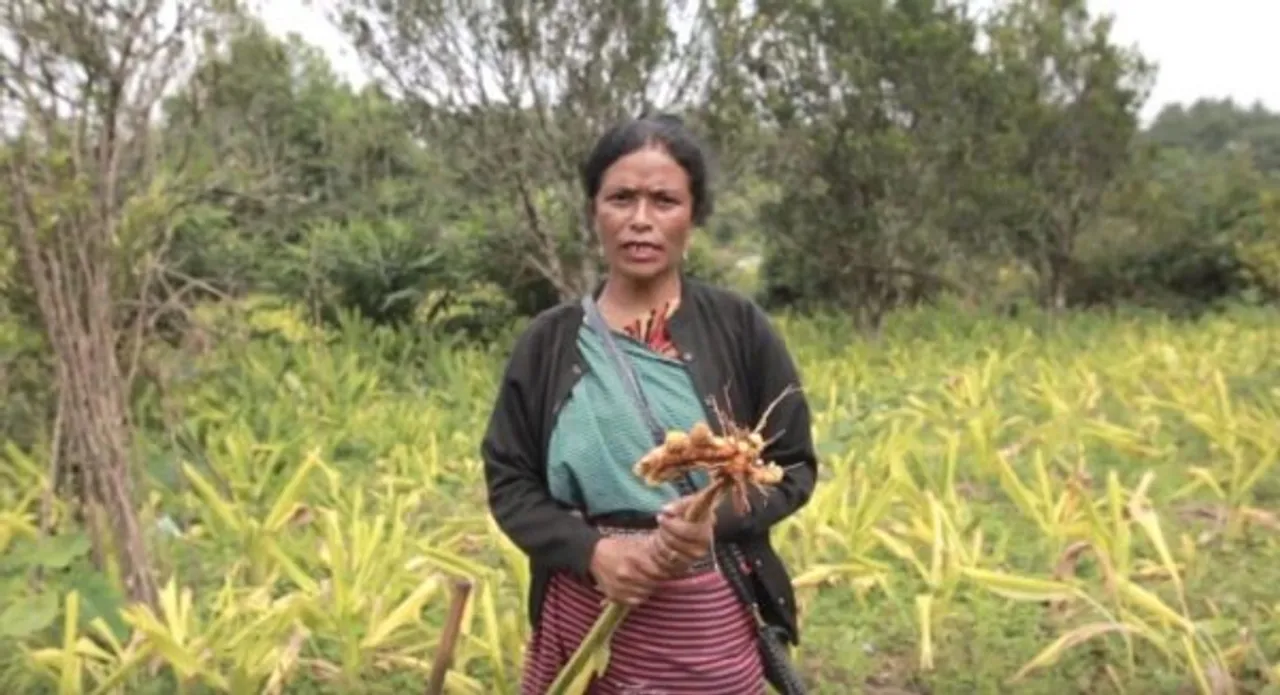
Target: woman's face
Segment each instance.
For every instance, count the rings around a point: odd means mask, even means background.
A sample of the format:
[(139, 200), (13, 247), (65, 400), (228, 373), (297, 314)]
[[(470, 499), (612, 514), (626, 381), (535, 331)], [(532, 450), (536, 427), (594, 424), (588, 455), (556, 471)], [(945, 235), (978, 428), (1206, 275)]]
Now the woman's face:
[(593, 205), (595, 225), (606, 260), (613, 271), (634, 280), (647, 280), (664, 275), (677, 267), (688, 243), (693, 221), (693, 203), (688, 175), (682, 167), (660, 147), (646, 147), (620, 158), (606, 170)]

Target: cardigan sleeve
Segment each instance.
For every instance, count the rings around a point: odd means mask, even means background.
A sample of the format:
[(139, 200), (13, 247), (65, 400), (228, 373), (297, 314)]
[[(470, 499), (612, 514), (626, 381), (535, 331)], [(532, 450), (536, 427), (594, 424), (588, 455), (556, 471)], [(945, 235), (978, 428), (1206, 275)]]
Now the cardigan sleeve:
[(538, 424), (546, 416), (536, 412), (547, 400), (535, 385), (548, 381), (536, 378), (536, 370), (547, 362), (536, 360), (536, 326), (531, 326), (517, 342), (504, 370), (480, 448), (490, 510), (499, 528), (531, 559), (554, 570), (565, 569), (587, 577), (595, 546), (601, 535), (579, 516), (564, 508), (550, 495), (545, 478), (544, 454), (539, 448)]
[(757, 423), (771, 404), (789, 388), (794, 391), (778, 401), (770, 413), (762, 432), (765, 441), (777, 438), (763, 453), (764, 459), (782, 467), (786, 473), (778, 485), (766, 487), (764, 495), (757, 492), (750, 495), (751, 508), (748, 514), (739, 517), (727, 498), (717, 511), (716, 538), (723, 540), (733, 540), (765, 533), (774, 525), (800, 510), (810, 499), (816, 484), (818, 462), (811, 432), (811, 413), (796, 364), (784, 341), (763, 310), (751, 302), (745, 322), (748, 390), (753, 413), (752, 424)]

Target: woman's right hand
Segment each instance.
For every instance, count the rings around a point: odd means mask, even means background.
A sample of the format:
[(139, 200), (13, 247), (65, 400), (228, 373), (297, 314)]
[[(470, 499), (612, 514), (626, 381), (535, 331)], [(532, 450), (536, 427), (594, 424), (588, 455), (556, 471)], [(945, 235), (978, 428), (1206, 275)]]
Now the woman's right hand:
[(590, 571), (602, 592), (610, 599), (633, 607), (643, 602), (666, 576), (656, 560), (650, 539), (642, 537), (633, 538), (610, 536), (601, 539), (596, 545), (590, 564)]

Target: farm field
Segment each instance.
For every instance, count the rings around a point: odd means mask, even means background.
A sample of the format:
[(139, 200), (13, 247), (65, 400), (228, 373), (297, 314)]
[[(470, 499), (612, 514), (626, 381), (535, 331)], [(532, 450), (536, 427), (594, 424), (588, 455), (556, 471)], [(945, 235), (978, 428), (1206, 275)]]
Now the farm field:
[[(1280, 693), (1280, 318), (1249, 308), (1182, 324), (1139, 314), (1006, 318), (941, 309), (895, 313), (877, 340), (853, 335), (836, 320), (778, 318), (804, 376), (821, 455), (822, 479), (808, 507), (775, 530), (775, 541), (792, 570), (802, 603), (802, 644), (796, 655), (815, 693), (1217, 693), (1231, 672), (1241, 693)], [(9, 449), (0, 492), (0, 613), (0, 692), (393, 693), (421, 691), (449, 602), (451, 576), (475, 582), (447, 693), (516, 693), (524, 621), (525, 562), (487, 519), (478, 445), (503, 353), (418, 339), (357, 324), (324, 331), (307, 326), (295, 311), (266, 303), (242, 315), (208, 315), (221, 332), (203, 348), (162, 355), (164, 390), (140, 395), (148, 526), (166, 595), (161, 616), (121, 605), (107, 581), (87, 571), (87, 542), (56, 503), (48, 507), (60, 535), (45, 545), (32, 545), (47, 471), (42, 459)], [(39, 593), (13, 578), (39, 564), (46, 568)]]

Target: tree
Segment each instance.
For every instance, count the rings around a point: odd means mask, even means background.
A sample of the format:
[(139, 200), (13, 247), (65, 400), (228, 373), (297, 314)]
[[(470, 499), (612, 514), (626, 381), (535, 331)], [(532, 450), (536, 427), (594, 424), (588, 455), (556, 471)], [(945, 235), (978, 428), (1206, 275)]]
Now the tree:
[(835, 304), (874, 329), (888, 310), (956, 285), (939, 273), (955, 254), (962, 190), (975, 184), (975, 149), (982, 140), (984, 65), (975, 45), (977, 27), (961, 5), (930, 0), (890, 3), (873, 0), (842, 0), (815, 6), (780, 4), (761, 7), (772, 29), (761, 38), (761, 108), (782, 139), (771, 167), (784, 181), (784, 194), (767, 210), (765, 301), (770, 304)]
[(208, 181), (206, 199), (223, 214), (177, 230), (172, 249), (185, 272), (210, 280), (223, 292), (234, 293), (251, 288), (307, 301), (314, 318), (333, 318), (336, 307), (353, 307), (378, 323), (403, 323), (415, 316), (419, 297), (448, 283), (453, 273), (442, 252), (444, 231), (465, 207), (454, 202), (452, 177), (436, 156), (411, 137), (405, 109), (372, 86), (358, 92), (337, 78), (322, 54), (293, 36), (283, 40), (270, 35), (258, 21), (243, 16), (228, 24), (222, 49), (204, 56), (187, 85), (165, 102), (166, 131), (187, 144)]
[(1189, 105), (1173, 104), (1164, 107), (1144, 134), (1144, 138), (1161, 146), (1184, 149), (1198, 155), (1216, 155), (1226, 152), (1248, 152), (1259, 170), (1266, 173), (1280, 174), (1280, 113), (1272, 112), (1260, 103), (1246, 109), (1227, 98), (1222, 100), (1200, 99)]
[(1138, 53), (1122, 49), (1110, 41), (1111, 18), (1091, 18), (1084, 0), (1019, 0), (995, 12), (989, 28), (992, 60), (1000, 76), (1001, 117), (990, 125), (1000, 136), (1001, 148), (1017, 176), (1006, 189), (1002, 207), (1010, 211), (1003, 229), (1004, 246), (1034, 270), (1040, 281), (1040, 302), (1048, 308), (1064, 309), (1077, 240), (1083, 232), (1098, 221), (1107, 189), (1127, 171), (1138, 129), (1138, 117), (1154, 70)]
[(710, 44), (703, 23), (713, 3), (689, 0), (548, 0), (532, 3), (487, 1), (429, 0), (423, 2), (356, 0), (337, 14), (360, 53), (398, 96), (417, 107), (418, 136), (426, 146), (445, 155), (460, 176), (469, 207), (485, 221), (500, 256), (491, 259), (495, 267), (531, 268), (563, 297), (577, 296), (595, 283), (599, 268), (594, 236), (581, 198), (578, 165), (598, 133), (617, 120), (652, 110), (691, 110), (708, 90)]
[[(158, 1), (10, 0), (0, 19), (0, 127), (12, 138), (1, 162), (11, 212), (4, 222), (24, 263), (54, 358), (60, 430), (54, 441), (55, 457), (80, 473), (76, 485), (101, 559), (103, 549), (112, 546), (130, 598), (154, 604), (157, 591), (133, 498), (130, 393), (140, 341), (155, 312), (138, 310), (138, 298), (145, 302), (158, 248), (179, 205), (174, 172), (157, 171), (151, 116), (169, 81), (182, 73), (183, 63), (212, 8), (198, 0)], [(141, 287), (130, 305), (125, 294)], [(103, 526), (109, 524), (112, 538), (108, 544)]]

